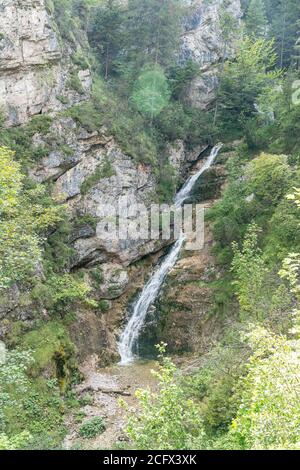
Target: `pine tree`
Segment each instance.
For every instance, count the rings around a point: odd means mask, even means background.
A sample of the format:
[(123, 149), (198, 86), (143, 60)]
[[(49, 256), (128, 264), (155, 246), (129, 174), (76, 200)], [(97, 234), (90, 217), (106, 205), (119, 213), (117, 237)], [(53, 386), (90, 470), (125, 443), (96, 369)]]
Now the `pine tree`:
[(97, 51), (104, 66), (104, 71), (105, 79), (108, 79), (109, 75), (117, 68), (117, 60), (123, 40), (122, 27), (123, 11), (116, 0), (106, 0), (106, 3), (97, 8), (89, 33), (90, 44)]
[(263, 0), (251, 0), (247, 12), (245, 20), (247, 34), (253, 38), (266, 37), (267, 34), (268, 24), (265, 5)]
[(147, 63), (158, 65), (164, 68), (169, 66), (175, 59), (175, 52), (179, 45), (181, 26), (181, 13), (182, 9), (180, 0), (129, 0), (128, 5), (128, 18), (126, 23), (127, 39), (127, 58), (140, 69)]
[(271, 24), (269, 35), (270, 37), (275, 38), (275, 43), (277, 51), (279, 65), (282, 67), (289, 67), (293, 61), (295, 43), (297, 42), (299, 28), (298, 23), (300, 16), (300, 4), (299, 0), (268, 0), (267, 9), (268, 16)]

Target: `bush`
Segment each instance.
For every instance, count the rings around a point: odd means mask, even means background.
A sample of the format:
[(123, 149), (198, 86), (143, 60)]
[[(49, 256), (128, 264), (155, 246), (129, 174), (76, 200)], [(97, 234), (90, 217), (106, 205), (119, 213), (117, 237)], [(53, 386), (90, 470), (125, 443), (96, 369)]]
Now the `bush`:
[(82, 95), (84, 94), (84, 90), (81, 82), (79, 78), (78, 73), (74, 72), (73, 72), (70, 77), (66, 84), (68, 88), (75, 91), (79, 94)]
[(95, 417), (90, 420), (86, 422), (80, 427), (79, 431), (79, 435), (84, 438), (90, 439), (95, 437), (104, 432), (106, 428), (104, 423), (102, 417)]
[(8, 450), (16, 448), (47, 449), (57, 448), (61, 443), (66, 433), (66, 429), (63, 422), (63, 402), (56, 380), (47, 380), (40, 376), (35, 379), (29, 376), (28, 372), (34, 365), (33, 354), (29, 351), (12, 350), (7, 353), (5, 364), (0, 367), (0, 445)]
[[(154, 373), (158, 380), (158, 392), (152, 392), (148, 389), (140, 390), (136, 392), (141, 411), (138, 415), (134, 412), (129, 413), (126, 430), (134, 449), (178, 450), (196, 448), (201, 448), (204, 440), (204, 432), (199, 408), (193, 401), (187, 398), (177, 379), (178, 370), (169, 358), (159, 356), (162, 361), (158, 371)], [(159, 347), (161, 355), (165, 350), (165, 345)]]
[(82, 184), (80, 190), (82, 195), (83, 194), (84, 195), (97, 184), (100, 180), (105, 178), (109, 178), (115, 175), (115, 171), (113, 167), (108, 159), (106, 159), (103, 163), (98, 166), (94, 172), (94, 173), (87, 177), (83, 183)]

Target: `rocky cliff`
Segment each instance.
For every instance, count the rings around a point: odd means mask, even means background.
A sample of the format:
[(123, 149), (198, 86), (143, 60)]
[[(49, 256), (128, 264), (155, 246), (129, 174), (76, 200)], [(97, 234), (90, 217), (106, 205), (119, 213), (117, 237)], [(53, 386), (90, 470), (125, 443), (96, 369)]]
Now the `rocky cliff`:
[[(86, 55), (87, 39), (84, 30), (78, 30), (74, 43), (63, 37), (56, 23), (54, 9), (45, 0), (3, 0), (1, 4), (0, 29), (0, 101), (5, 111), (8, 126), (19, 125), (29, 120), (33, 115), (45, 113), (57, 116), (48, 133), (61, 138), (65, 147), (70, 149), (68, 153), (53, 149), (31, 172), (31, 176), (39, 182), (55, 180), (55, 192), (61, 194), (76, 216), (88, 215), (98, 220), (97, 210), (104, 204), (114, 205), (119, 197), (127, 198), (129, 204), (150, 203), (156, 190), (155, 181), (149, 166), (136, 163), (122, 152), (106, 128), (90, 132), (77, 126), (72, 118), (61, 118), (57, 114), (62, 110), (88, 98), (91, 85), (91, 72), (83, 60), (79, 67), (74, 55)], [(204, 109), (212, 102), (216, 83), (216, 64), (221, 60), (223, 52), (219, 15), (221, 0), (188, 0), (187, 4), (189, 13), (185, 20), (180, 55), (181, 62), (191, 59), (199, 63), (202, 70), (202, 75), (193, 82), (189, 91), (189, 99)], [(80, 266), (111, 260), (127, 264), (158, 248), (155, 243), (132, 243), (103, 241), (98, 230), (85, 225), (74, 234), (73, 241), (77, 254), (73, 264)], [(203, 148), (187, 154), (182, 144), (178, 143), (170, 147), (170, 159), (178, 172), (186, 160), (196, 159)], [(96, 171), (100, 171), (105, 162), (110, 166), (109, 175), (102, 177), (83, 194), (82, 186)], [(236, 18), (240, 17), (239, 0), (232, 0), (227, 3), (227, 8)], [(43, 144), (45, 137), (37, 134), (34, 138), (37, 145)]]
[[(92, 74), (88, 59), (90, 52), (83, 18), (60, 18), (61, 13), (54, 7), (60, 3), (44, 0), (0, 0), (0, 105), (4, 112), (6, 127), (21, 126), (29, 122), (33, 116), (46, 114), (52, 117), (50, 128), (44, 134), (36, 133), (33, 137), (33, 146), (48, 148), (48, 152), (30, 170), (30, 175), (36, 182), (52, 182), (54, 194), (64, 201), (73, 217), (81, 221), (73, 231), (70, 242), (75, 250), (71, 268), (92, 268), (100, 263), (104, 286), (97, 294), (101, 298), (110, 301), (124, 293), (131, 281), (128, 275), (128, 266), (150, 253), (157, 252), (163, 247), (164, 243), (152, 241), (124, 241), (103, 239), (103, 230), (99, 208), (106, 204), (114, 206), (119, 198), (126, 199), (129, 205), (143, 203), (148, 207), (155, 198), (156, 180), (150, 165), (137, 162), (123, 151), (112, 136), (109, 128), (101, 126), (92, 130), (83, 126), (65, 111), (79, 103), (89, 103), (92, 83)], [(202, 74), (191, 85), (187, 98), (203, 110), (209, 107), (213, 101), (217, 80), (216, 76), (218, 63), (224, 58), (224, 45), (222, 40), (219, 13), (222, 0), (186, 0), (188, 13), (184, 22), (179, 60), (182, 64), (191, 59), (200, 65)], [(204, 148), (198, 148), (188, 151), (180, 140), (169, 144), (170, 162), (177, 173), (197, 158)], [(94, 315), (85, 334), (98, 330), (94, 348), (105, 347), (113, 342), (107, 318), (98, 319)], [(228, 0), (225, 7), (237, 20), (241, 16), (239, 0)], [(30, 306), (27, 313), (17, 310), (15, 300), (13, 310), (18, 318), (30, 316)], [(81, 333), (76, 327), (74, 335), (78, 338)], [(3, 312), (11, 311), (11, 305)], [(121, 321), (118, 314), (115, 322)]]
[(7, 120), (7, 125), (19, 125), (29, 120), (33, 115), (59, 111), (63, 107), (58, 98), (66, 93), (73, 102), (79, 101), (86, 98), (85, 93), (89, 90), (91, 83), (89, 69), (77, 71), (78, 80), (82, 83), (83, 91), (82, 95), (71, 93), (67, 90), (67, 83), (70, 77), (72, 65), (71, 56), (72, 50), (63, 42), (52, 13), (48, 7), (49, 3), (42, 0), (0, 0), (0, 102), (6, 112)]
[(232, 31), (233, 35), (228, 39), (224, 39), (222, 31), (224, 22), (228, 13), (236, 22), (236, 28), (238, 27), (242, 14), (240, 0), (230, 0), (226, 2), (223, 0), (184, 0), (190, 12), (185, 19), (180, 55), (180, 61), (184, 62), (189, 59), (199, 64), (201, 68), (201, 75), (192, 82), (188, 95), (190, 102), (194, 105), (204, 110), (208, 108), (214, 99), (216, 89), (218, 82), (217, 78), (218, 66), (222, 60), (234, 55), (234, 31)]

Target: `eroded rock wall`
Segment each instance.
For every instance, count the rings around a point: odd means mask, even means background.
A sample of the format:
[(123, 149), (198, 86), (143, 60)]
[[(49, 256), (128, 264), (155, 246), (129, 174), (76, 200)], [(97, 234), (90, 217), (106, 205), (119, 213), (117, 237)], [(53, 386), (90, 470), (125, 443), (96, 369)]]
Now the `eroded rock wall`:
[[(150, 165), (138, 163), (122, 151), (108, 129), (102, 127), (90, 133), (71, 118), (59, 113), (77, 103), (88, 100), (91, 88), (91, 73), (89, 68), (75, 67), (72, 58), (74, 53), (81, 50), (81, 44), (71, 44), (61, 35), (53, 14), (49, 9), (45, 0), (0, 0), (0, 105), (5, 114), (7, 127), (24, 125), (35, 115), (48, 113), (54, 118), (48, 136), (36, 134), (33, 139), (34, 145), (43, 146), (45, 138), (54, 140), (48, 155), (40, 160), (30, 171), (30, 177), (41, 183), (52, 181), (56, 195), (65, 202), (74, 219), (86, 220), (75, 228), (70, 241), (75, 250), (72, 269), (84, 268), (89, 282), (94, 269), (99, 265), (104, 278), (95, 296), (108, 302), (102, 315), (89, 311), (78, 311), (78, 321), (74, 326), (74, 337), (81, 352), (99, 352), (107, 358), (116, 356), (116, 336), (128, 299), (124, 293), (132, 290), (134, 282), (128, 274), (135, 266), (128, 267), (150, 253), (158, 252), (163, 246), (162, 242), (153, 241), (104, 239), (99, 210), (105, 203), (114, 207), (119, 200), (126, 199), (129, 205), (144, 204), (148, 207), (155, 200), (156, 180)], [(204, 110), (212, 104), (217, 83), (217, 65), (225, 57), (218, 12), (223, 0), (185, 0), (190, 12), (185, 19), (179, 61), (183, 63), (190, 59), (199, 63), (202, 73), (191, 85), (188, 95), (190, 102)], [(0, 318), (27, 321), (31, 324), (33, 313), (31, 304), (21, 305), (18, 299), (20, 293), (11, 291), (11, 299), (4, 302), (0, 310)], [(181, 141), (170, 143), (170, 162), (178, 174), (194, 161), (205, 148), (201, 147), (188, 152)], [(236, 18), (240, 18), (240, 0), (228, 0), (227, 7)], [(75, 79), (80, 85), (79, 91), (70, 86), (70, 78)], [(136, 276), (141, 283), (148, 277), (146, 272), (142, 281), (139, 267)], [(0, 336), (5, 336), (7, 327), (0, 324)], [(61, 149), (54, 146), (55, 140), (61, 141)], [(93, 180), (96, 171), (99, 177)], [(79, 31), (84, 38), (85, 32)]]
[[(0, 5), (0, 104), (6, 114), (8, 127), (23, 124), (36, 114), (59, 111), (63, 107), (58, 97), (66, 93), (66, 84), (70, 76), (71, 61), (67, 54), (72, 52), (64, 50), (63, 43), (53, 17), (49, 14), (45, 0), (1, 0)], [(87, 69), (85, 73), (79, 73), (78, 78), (82, 83), (83, 89), (87, 94), (91, 83), (90, 73)], [(71, 93), (72, 102), (79, 101), (87, 97)]]
[(229, 15), (235, 20), (237, 29), (242, 16), (241, 4), (240, 0), (184, 0), (189, 12), (185, 19), (179, 60), (182, 64), (189, 60), (199, 64), (202, 73), (191, 84), (188, 94), (188, 98), (192, 105), (196, 106), (201, 109), (206, 110), (214, 100), (215, 96), (215, 91), (218, 84), (218, 64), (227, 58), (234, 56), (234, 40), (238, 36), (238, 32), (232, 31), (232, 36), (230, 40), (225, 40), (222, 32), (222, 15)]

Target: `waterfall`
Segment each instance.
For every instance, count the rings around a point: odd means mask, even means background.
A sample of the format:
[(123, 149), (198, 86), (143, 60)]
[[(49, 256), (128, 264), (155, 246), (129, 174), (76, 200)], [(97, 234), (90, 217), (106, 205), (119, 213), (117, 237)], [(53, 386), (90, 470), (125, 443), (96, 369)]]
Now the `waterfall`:
[[(175, 265), (178, 259), (186, 237), (181, 233), (180, 237), (172, 247), (168, 254), (163, 261), (154, 272), (145, 286), (134, 307), (133, 312), (125, 329), (120, 338), (118, 346), (121, 359), (121, 364), (125, 365), (133, 362), (134, 358), (133, 350), (145, 321), (149, 309), (153, 304), (157, 298), (167, 275)], [(201, 175), (212, 165), (222, 146), (221, 144), (213, 148), (207, 161), (197, 173), (189, 178), (175, 197), (175, 205), (178, 209), (183, 205), (184, 201), (188, 198), (195, 184)]]
[(206, 162), (197, 173), (190, 177), (185, 183), (181, 189), (177, 194), (175, 198), (175, 203), (176, 207), (180, 207), (189, 196), (194, 186), (198, 180), (201, 175), (210, 168), (218, 154), (222, 146), (221, 143), (213, 148), (211, 152), (209, 157)]

